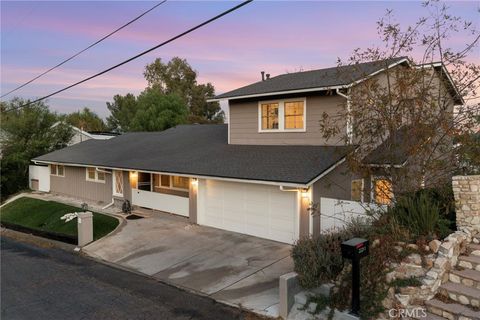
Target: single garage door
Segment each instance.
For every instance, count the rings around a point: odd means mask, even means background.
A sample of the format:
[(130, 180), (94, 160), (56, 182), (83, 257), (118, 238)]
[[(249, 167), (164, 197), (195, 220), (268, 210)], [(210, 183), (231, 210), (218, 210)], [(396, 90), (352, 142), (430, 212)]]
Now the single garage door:
[(198, 201), (199, 207), (198, 223), (209, 226), (259, 237), (292, 244), (298, 238), (297, 205), (297, 193), (280, 191), (279, 187), (254, 184), (239, 183), (210, 180), (201, 180), (199, 184), (199, 197)]

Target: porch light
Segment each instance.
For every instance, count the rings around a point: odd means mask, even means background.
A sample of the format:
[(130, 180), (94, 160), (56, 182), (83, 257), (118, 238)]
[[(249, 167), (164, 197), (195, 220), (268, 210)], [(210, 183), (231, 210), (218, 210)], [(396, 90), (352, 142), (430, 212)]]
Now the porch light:
[(305, 189), (301, 189), (301, 197), (304, 198), (310, 198), (310, 193), (308, 188), (303, 188)]
[(192, 186), (198, 186), (198, 179), (196, 178), (192, 178), (191, 181)]
[(131, 188), (135, 189), (137, 188), (138, 178), (138, 172), (136, 171), (130, 171), (129, 175), (129, 179)]

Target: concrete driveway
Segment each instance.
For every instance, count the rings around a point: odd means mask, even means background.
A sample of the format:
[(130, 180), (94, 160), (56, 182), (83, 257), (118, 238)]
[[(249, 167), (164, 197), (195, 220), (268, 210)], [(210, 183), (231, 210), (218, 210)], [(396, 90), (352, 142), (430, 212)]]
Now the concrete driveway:
[(278, 276), (293, 271), (293, 265), (290, 255), (290, 245), (212, 228), (189, 224), (185, 218), (159, 213), (154, 213), (149, 217), (137, 220), (129, 220), (113, 234), (86, 246), (83, 250), (88, 255), (132, 269), (169, 283), (210, 296), (219, 301), (242, 306), (258, 313), (274, 316), (278, 316)]

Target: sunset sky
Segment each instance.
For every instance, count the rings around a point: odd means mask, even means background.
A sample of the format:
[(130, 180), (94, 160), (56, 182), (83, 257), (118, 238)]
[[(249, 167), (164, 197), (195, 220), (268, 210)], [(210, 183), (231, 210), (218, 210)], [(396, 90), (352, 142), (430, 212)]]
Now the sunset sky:
[[(49, 99), (48, 103), (53, 109), (63, 113), (74, 111), (87, 105), (103, 117), (108, 115), (106, 104), (115, 94), (138, 93), (147, 86), (142, 74), (145, 65), (158, 57), (166, 61), (175, 56), (185, 58), (199, 72), (199, 82), (212, 82), (218, 94), (259, 80), (262, 69), (273, 75), (305, 69), (312, 69), (333, 66), (338, 56), (346, 59), (355, 47), (369, 47), (379, 42), (375, 23), (388, 9), (392, 9), (401, 24), (412, 24), (421, 16), (428, 14), (419, 2), (408, 1), (398, 2), (325, 2), (321, 1), (299, 2), (257, 1), (189, 35), (116, 70)], [(72, 54), (82, 49), (154, 5), (157, 2), (129, 1), (1, 1), (1, 92), (5, 93), (56, 64)], [(58, 69), (7, 97), (20, 96), (28, 99), (42, 96), (98, 72), (159, 43), (215, 15), (239, 2), (215, 1), (168, 1), (135, 23)], [(471, 20), (479, 26), (478, 1), (448, 3), (453, 13)], [(466, 39), (455, 39), (450, 45), (459, 47)]]

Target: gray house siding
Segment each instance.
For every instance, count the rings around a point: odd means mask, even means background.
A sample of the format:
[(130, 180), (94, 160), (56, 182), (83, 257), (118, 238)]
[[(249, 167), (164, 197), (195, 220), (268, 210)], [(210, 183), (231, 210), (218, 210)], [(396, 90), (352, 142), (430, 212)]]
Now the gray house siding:
[(321, 197), (333, 198), (343, 200), (351, 200), (351, 185), (352, 175), (350, 172), (346, 163), (343, 163), (330, 172), (325, 176), (313, 184), (313, 202), (319, 202)]
[(106, 174), (106, 179), (105, 183), (100, 183), (88, 181), (86, 179), (86, 167), (81, 167), (65, 166), (65, 177), (51, 176), (50, 183), (50, 190), (51, 192), (65, 195), (81, 199), (106, 203), (110, 203), (112, 200), (112, 174)]
[[(347, 163), (344, 162), (313, 184), (312, 197), (312, 202), (319, 205), (318, 209), (320, 210), (320, 205), (321, 197), (338, 199), (341, 200), (351, 200), (351, 181), (355, 179), (361, 179), (357, 174), (353, 174), (349, 168)], [(313, 216), (312, 220), (313, 226), (313, 235), (320, 235), (320, 215), (318, 211), (317, 214)], [(364, 178), (364, 201), (368, 202), (370, 198), (369, 194), (370, 188), (370, 178)]]
[[(324, 112), (335, 115), (345, 102), (345, 99), (336, 95), (331, 96), (318, 94), (306, 96), (306, 132), (272, 132), (274, 133), (259, 132), (259, 114), (258, 110), (259, 100), (230, 101), (230, 114), (229, 118), (230, 132), (230, 144), (265, 145), (345, 145), (337, 136), (327, 140), (322, 135), (319, 122)], [(275, 98), (266, 97), (261, 100), (269, 101), (278, 100)], [(285, 98), (290, 100), (291, 96)], [(277, 99), (282, 101), (282, 98)]]

